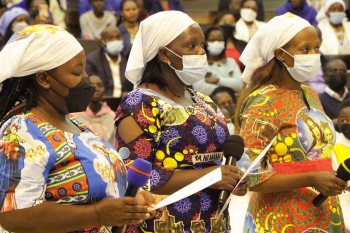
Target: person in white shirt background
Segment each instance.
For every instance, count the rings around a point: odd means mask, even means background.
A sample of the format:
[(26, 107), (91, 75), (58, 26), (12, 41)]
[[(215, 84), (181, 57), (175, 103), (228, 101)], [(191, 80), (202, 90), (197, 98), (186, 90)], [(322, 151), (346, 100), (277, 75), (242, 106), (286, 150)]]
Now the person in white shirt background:
[(265, 22), (260, 21), (256, 20), (258, 10), (258, 6), (255, 0), (247, 0), (242, 2), (240, 13), (241, 17), (236, 23), (236, 25), (235, 38), (248, 42), (258, 29), (262, 27), (265, 23)]
[(350, 22), (347, 22), (345, 11), (345, 2), (342, 0), (327, 0), (323, 7), (326, 17), (320, 20), (318, 26), (322, 33), (322, 37), (323, 41), (321, 45), (320, 50), (324, 55), (328, 55), (349, 54), (350, 48)]

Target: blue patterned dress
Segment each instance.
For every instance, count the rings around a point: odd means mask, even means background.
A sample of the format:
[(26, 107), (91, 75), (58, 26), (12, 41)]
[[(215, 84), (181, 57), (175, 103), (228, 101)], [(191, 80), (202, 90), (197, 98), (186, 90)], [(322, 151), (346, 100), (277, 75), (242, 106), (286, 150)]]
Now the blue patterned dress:
[[(222, 164), (222, 157), (223, 145), (229, 134), (223, 114), (209, 97), (188, 89), (192, 96), (193, 104), (185, 107), (178, 104), (154, 91), (145, 89), (136, 89), (128, 94), (117, 110), (116, 123), (123, 118), (132, 116), (144, 133), (129, 143), (125, 144), (117, 133), (116, 147), (127, 166), (137, 158), (143, 158), (154, 164), (151, 176), (147, 189), (152, 190), (164, 185), (172, 176), (176, 172), (189, 169), (201, 169)], [(216, 190), (207, 188), (195, 194), (170, 205), (154, 219), (146, 221), (139, 226), (129, 226), (125, 232), (229, 232), (229, 219), (227, 211), (217, 224), (213, 224), (218, 214), (218, 205), (217, 201), (220, 190)]]
[[(31, 207), (47, 201), (68, 205), (79, 204), (90, 204), (106, 198), (117, 198), (125, 195), (126, 184), (126, 170), (122, 160), (112, 146), (93, 133), (73, 116), (69, 116), (70, 120), (83, 131), (79, 134), (74, 134), (62, 131), (29, 112), (14, 116), (4, 123), (0, 129), (0, 213)], [(106, 226), (92, 226), (86, 229), (79, 229), (73, 232), (86, 233), (103, 233), (111, 232), (111, 228)], [(5, 232), (0, 226), (0, 232)]]

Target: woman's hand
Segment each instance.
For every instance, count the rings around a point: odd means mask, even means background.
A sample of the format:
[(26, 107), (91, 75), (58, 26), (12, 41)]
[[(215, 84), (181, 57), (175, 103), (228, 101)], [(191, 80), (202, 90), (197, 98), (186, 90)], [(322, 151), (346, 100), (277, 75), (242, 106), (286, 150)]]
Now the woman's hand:
[(333, 196), (341, 194), (343, 190), (347, 187), (347, 182), (346, 182), (341, 179), (337, 177), (335, 172), (315, 172), (313, 177), (313, 187), (325, 196)]
[(106, 199), (101, 201), (95, 204), (95, 211), (98, 220), (98, 224), (109, 226), (114, 226), (133, 225), (141, 223), (146, 219), (151, 218), (151, 207), (147, 204), (142, 201), (139, 202), (138, 198), (128, 197), (122, 197), (124, 198)]
[(222, 179), (214, 184), (210, 186), (210, 188), (215, 189), (219, 189), (231, 191), (238, 182), (240, 178), (240, 176), (238, 173), (239, 170), (238, 167), (231, 165), (222, 165), (221, 167), (220, 165), (222, 175)]
[[(169, 196), (165, 195), (159, 195), (151, 193), (147, 191), (141, 191), (137, 194), (136, 198), (137, 198), (139, 204), (142, 205), (146, 206), (146, 205), (152, 208), (153, 208), (161, 201), (167, 197)], [(159, 212), (165, 209), (165, 207), (164, 207), (157, 210), (153, 210), (153, 211), (149, 213), (151, 214), (150, 218), (153, 218), (157, 216)]]
[(248, 177), (245, 177), (238, 186), (236, 190), (235, 190), (233, 194), (238, 196), (242, 196), (246, 195), (248, 191), (249, 185), (250, 184), (249, 181)]

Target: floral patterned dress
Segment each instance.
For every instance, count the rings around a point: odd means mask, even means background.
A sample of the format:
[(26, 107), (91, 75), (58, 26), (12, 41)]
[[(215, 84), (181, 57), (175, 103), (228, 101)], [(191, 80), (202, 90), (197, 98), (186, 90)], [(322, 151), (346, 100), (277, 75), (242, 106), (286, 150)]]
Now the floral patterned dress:
[[(238, 163), (242, 170), (246, 169), (250, 164), (271, 141), (276, 137), (271, 147), (261, 163), (253, 169), (250, 178), (252, 186), (262, 183), (277, 173), (286, 174), (315, 171), (332, 171), (331, 153), (335, 140), (335, 133), (332, 121), (324, 114), (316, 92), (308, 86), (302, 86), (302, 91), (307, 101), (308, 107), (304, 102), (302, 92), (294, 90), (285, 90), (273, 85), (269, 85), (251, 93), (245, 100), (241, 109), (241, 128), (240, 135), (245, 139), (246, 153)], [(273, 193), (254, 193), (250, 201), (245, 221), (244, 232), (284, 233), (305, 232), (338, 233), (344, 232), (344, 223), (338, 197), (330, 197), (318, 207), (314, 207), (312, 201), (319, 194), (312, 186), (289, 191)]]
[[(192, 94), (193, 104), (186, 107), (180, 105), (154, 91), (145, 89), (136, 89), (128, 94), (117, 110), (116, 123), (123, 118), (130, 116), (135, 120), (144, 133), (129, 143), (125, 144), (117, 133), (116, 147), (127, 165), (137, 158), (142, 158), (150, 161), (153, 165), (150, 181), (147, 189), (152, 190), (163, 185), (171, 178), (174, 173), (189, 169), (201, 169), (222, 164), (222, 154), (224, 142), (229, 135), (224, 117), (222, 113), (209, 97), (196, 92), (190, 89), (186, 89)], [(170, 205), (154, 219), (146, 221), (139, 226), (129, 226), (126, 232), (218, 232), (229, 232), (229, 219), (227, 210), (217, 222), (218, 210), (218, 205), (217, 201), (220, 190), (206, 189)]]
[[(3, 124), (0, 130), (0, 205), (1, 213), (35, 206), (47, 201), (68, 205), (79, 204), (88, 204), (100, 201), (105, 198), (116, 198), (124, 196), (126, 188), (126, 169), (121, 158), (112, 146), (93, 133), (72, 116), (68, 118), (84, 132), (77, 135), (60, 130), (29, 112), (14, 116)], [(73, 232), (86, 233), (111, 232), (111, 228), (104, 226), (92, 226), (87, 229), (79, 229)], [(0, 226), (0, 232), (5, 232)]]

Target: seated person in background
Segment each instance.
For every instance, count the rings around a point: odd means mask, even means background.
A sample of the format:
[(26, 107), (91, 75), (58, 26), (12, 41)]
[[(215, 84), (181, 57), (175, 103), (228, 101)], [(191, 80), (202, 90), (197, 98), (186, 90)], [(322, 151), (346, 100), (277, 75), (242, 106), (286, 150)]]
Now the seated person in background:
[[(116, 16), (119, 16), (120, 14), (120, 5), (122, 1), (123, 0), (110, 0), (106, 1), (106, 4), (104, 8), (105, 11), (108, 11)], [(89, 11), (92, 10), (92, 7), (90, 3), (90, 0), (80, 0), (79, 9), (79, 16), (80, 16)]]
[(256, 31), (264, 25), (265, 25), (265, 22), (258, 21), (256, 20), (258, 8), (258, 6), (255, 0), (247, 0), (242, 2), (242, 4), (240, 12), (241, 17), (236, 23), (235, 38), (248, 42), (256, 32)]
[(345, 11), (345, 4), (343, 0), (327, 0), (324, 5), (324, 9), (327, 17), (321, 20), (318, 25), (322, 33), (323, 42), (319, 50), (325, 55), (350, 54), (350, 22), (347, 22)]
[(150, 11), (151, 11), (153, 5), (152, 0), (137, 0), (135, 1), (137, 5), (139, 10), (139, 14), (138, 21), (140, 22), (145, 19), (150, 15)]
[(220, 26), (224, 33), (224, 36), (226, 40), (226, 48), (225, 52), (226, 56), (234, 59), (241, 69), (241, 71), (243, 70), (243, 66), (240, 60), (239, 59), (240, 55), (243, 51), (247, 44), (245, 41), (236, 39), (234, 36), (235, 32), (235, 20), (232, 14), (227, 12), (220, 12), (222, 13), (218, 13), (213, 23), (214, 26)]
[[(218, 11), (221, 12), (230, 10), (230, 13), (238, 17), (236, 18), (235, 16), (236, 21), (238, 21), (240, 17), (241, 0), (220, 0), (218, 6)], [(265, 16), (263, 0), (256, 0), (256, 1), (258, 5), (258, 10), (256, 19), (259, 21), (263, 21), (265, 20)]]
[(17, 4), (12, 5), (11, 8), (16, 7), (20, 7), (28, 11), (34, 20), (36, 16), (41, 15), (41, 20), (40, 18), (36, 20), (37, 22), (31, 24), (52, 24), (57, 25), (63, 28), (67, 28), (64, 19), (64, 15), (59, 5), (57, 0), (42, 0), (38, 1), (34, 0), (24, 0), (22, 1), (21, 1)]
[(182, 4), (181, 0), (152, 0), (152, 8), (150, 12), (150, 14), (154, 14), (161, 11), (174, 10), (180, 11), (184, 12), (184, 8)]
[(209, 27), (204, 34), (205, 38), (205, 43), (204, 48), (206, 52), (208, 61), (208, 71), (204, 79), (202, 79), (192, 85), (194, 89), (206, 95), (210, 95), (214, 89), (220, 86), (225, 86), (233, 88), (237, 92), (241, 90), (243, 86), (243, 83), (241, 79), (241, 72), (239, 67), (234, 59), (226, 57), (225, 52), (225, 40), (223, 31), (218, 27)]
[(51, 13), (48, 9), (49, 7), (47, 1), (43, 0), (29, 0), (31, 1), (27, 1), (27, 8), (31, 18), (30, 20), (30, 24), (32, 25), (39, 24), (52, 24), (54, 23), (53, 20)]
[(0, 21), (0, 33), (2, 37), (2, 40), (0, 40), (0, 48), (5, 45), (10, 38), (13, 34), (16, 31), (20, 30), (29, 25), (29, 13), (25, 10), (19, 7), (15, 7), (8, 10), (1, 16)]
[(115, 112), (111, 110), (109, 106), (105, 103), (102, 100), (104, 93), (105, 89), (101, 78), (96, 75), (89, 76), (92, 85), (96, 86), (96, 90), (86, 110), (87, 111), (74, 113), (72, 114), (80, 120), (103, 139), (113, 145), (115, 141), (115, 128), (113, 127), (114, 121)]
[(307, 0), (307, 3), (314, 8), (315, 8), (316, 11), (319, 12), (323, 5), (325, 1), (326, 0)]
[(346, 65), (342, 60), (338, 59), (333, 59), (328, 62), (324, 73), (324, 77), (326, 84), (325, 91), (319, 97), (325, 113), (331, 119), (336, 123), (335, 119), (337, 118), (338, 113), (338, 109), (342, 101), (350, 98), (350, 93), (346, 87), (347, 81), (347, 69)]
[[(324, 77), (323, 69), (324, 71), (327, 62), (327, 58), (321, 53), (320, 55), (321, 63), (321, 67), (317, 75), (313, 78), (308, 81), (309, 86), (311, 86), (318, 94), (322, 94), (323, 93), (326, 86), (326, 85), (323, 75)], [(313, 26), (315, 29), (318, 35), (320, 42), (321, 45), (322, 43), (322, 33), (318, 27), (317, 26)]]
[(85, 39), (101, 39), (101, 33), (106, 27), (111, 26), (116, 26), (117, 22), (117, 21), (116, 17), (110, 12), (104, 10), (106, 4), (106, 0), (90, 0), (90, 4), (92, 5), (93, 10), (91, 10), (87, 12), (80, 16), (79, 21), (82, 33), (82, 37)]
[[(340, 133), (340, 135), (337, 135), (336, 143), (333, 150), (332, 159), (333, 165), (333, 169), (336, 170), (342, 162), (350, 157), (350, 99), (343, 101), (339, 107), (338, 114), (338, 122)], [(348, 187), (345, 192), (338, 196), (339, 198), (343, 214), (346, 232), (350, 232), (350, 189), (349, 187), (350, 183), (348, 180)]]
[(133, 89), (133, 85), (129, 81), (125, 80), (125, 72), (127, 60), (126, 56), (123, 52), (123, 42), (119, 28), (115, 27), (108, 27), (103, 30), (101, 34), (101, 48), (91, 52), (92, 53), (87, 54), (86, 71), (88, 75), (95, 74), (100, 77), (103, 82), (105, 90), (105, 96), (111, 96), (119, 98), (123, 96), (123, 91), (125, 94)]
[(124, 42), (124, 51), (127, 55), (130, 52), (134, 39), (139, 27), (139, 21), (138, 23), (139, 13), (139, 9), (135, 1), (133, 0), (123, 0), (120, 6), (120, 14), (121, 14), (117, 24)]
[(286, 3), (277, 9), (276, 15), (282, 15), (286, 13), (286, 12), (290, 12), (306, 20), (312, 25), (317, 25), (318, 23), (316, 20), (317, 11), (311, 5), (310, 7), (306, 1), (307, 0), (287, 0)]

